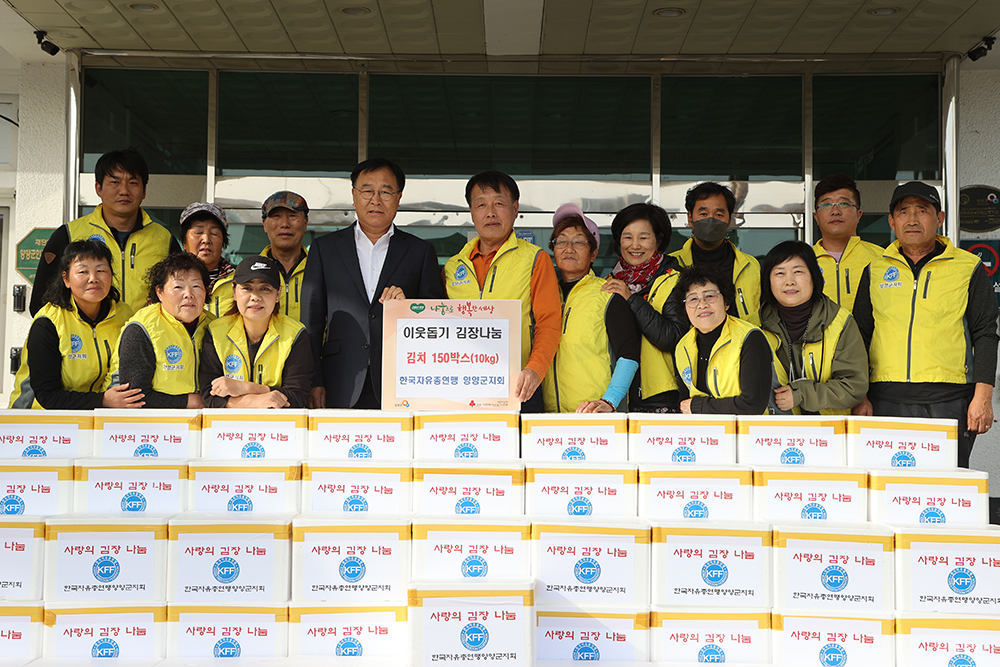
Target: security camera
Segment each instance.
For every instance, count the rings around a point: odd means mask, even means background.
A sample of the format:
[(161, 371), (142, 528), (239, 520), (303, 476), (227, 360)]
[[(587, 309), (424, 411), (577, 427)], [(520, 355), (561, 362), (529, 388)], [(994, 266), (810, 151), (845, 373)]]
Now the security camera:
[(52, 42), (46, 39), (47, 32), (45, 31), (39, 30), (34, 32), (38, 43), (43, 51), (51, 56), (55, 56), (60, 50), (58, 46)]
[(968, 58), (973, 62), (977, 61), (987, 55), (987, 54), (991, 49), (996, 40), (996, 38), (992, 36), (988, 36), (983, 39), (983, 43), (974, 48), (967, 53)]

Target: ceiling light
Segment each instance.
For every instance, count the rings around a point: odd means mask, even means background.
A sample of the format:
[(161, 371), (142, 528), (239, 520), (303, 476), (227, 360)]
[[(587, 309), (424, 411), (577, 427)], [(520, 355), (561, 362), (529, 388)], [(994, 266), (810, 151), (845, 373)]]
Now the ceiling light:
[(675, 8), (662, 8), (654, 11), (653, 14), (656, 16), (664, 18), (672, 18), (681, 16), (685, 13), (685, 9)]
[(150, 12), (155, 11), (160, 8), (157, 5), (149, 3), (130, 3), (126, 6), (135, 11), (144, 12)]
[(346, 7), (342, 7), (340, 10), (342, 13), (353, 16), (362, 16), (370, 13), (370, 9), (365, 7), (353, 6)]
[(879, 8), (874, 8), (869, 10), (868, 13), (873, 16), (888, 16), (894, 14), (899, 11), (898, 8), (892, 7), (883, 7)]

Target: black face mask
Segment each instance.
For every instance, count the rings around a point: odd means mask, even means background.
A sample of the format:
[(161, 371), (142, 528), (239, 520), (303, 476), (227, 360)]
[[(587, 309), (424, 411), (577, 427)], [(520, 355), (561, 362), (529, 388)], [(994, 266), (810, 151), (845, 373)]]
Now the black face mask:
[(692, 222), (692, 230), (693, 236), (706, 245), (712, 246), (716, 244), (727, 236), (729, 225), (727, 222), (714, 217), (706, 217)]

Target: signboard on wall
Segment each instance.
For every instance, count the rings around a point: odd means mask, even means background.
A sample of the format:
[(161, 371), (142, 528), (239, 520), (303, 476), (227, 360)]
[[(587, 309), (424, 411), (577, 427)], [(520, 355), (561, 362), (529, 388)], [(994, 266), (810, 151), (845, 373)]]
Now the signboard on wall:
[(515, 396), (513, 381), (520, 372), (521, 304), (516, 300), (392, 300), (384, 302), (382, 409), (481, 410), (516, 410), (521, 406)]
[(978, 256), (981, 260), (985, 270), (991, 281), (997, 301), (1000, 308), (1000, 239), (968, 239), (960, 241), (960, 247)]
[(33, 228), (17, 245), (16, 270), (29, 284), (33, 285), (38, 264), (45, 246), (54, 229), (50, 228)]
[(962, 231), (973, 233), (991, 232), (1000, 229), (1000, 189), (982, 185), (974, 185), (961, 188), (959, 200), (959, 210), (960, 226)]

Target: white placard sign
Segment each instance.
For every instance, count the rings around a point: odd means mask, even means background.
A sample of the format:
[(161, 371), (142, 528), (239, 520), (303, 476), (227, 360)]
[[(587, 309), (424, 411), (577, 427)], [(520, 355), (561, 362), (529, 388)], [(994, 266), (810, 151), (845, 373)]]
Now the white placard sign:
[(569, 661), (599, 661), (646, 662), (648, 655), (648, 613), (644, 612), (633, 616), (625, 613), (609, 614), (596, 613), (591, 616), (584, 613), (537, 610), (536, 653), (538, 660)]
[[(157, 580), (162, 583), (165, 572), (156, 570), (156, 541), (154, 531), (123, 532), (108, 531), (104, 532), (59, 532), (55, 550), (49, 549), (49, 555), (56, 551), (54, 600), (144, 600), (157, 599)], [(47, 573), (53, 569), (47, 566)]]
[(926, 541), (920, 542), (918, 537), (913, 538), (908, 551), (902, 550), (900, 556), (908, 560), (908, 577), (899, 583), (902, 589), (897, 595), (905, 609), (921, 612), (941, 612), (994, 614), (1000, 601), (1000, 549), (996, 543), (975, 543), (956, 536), (954, 542), (939, 542), (937, 536), (923, 536)]
[(62, 473), (57, 470), (39, 470), (25, 471), (0, 470), (0, 514), (9, 515), (53, 515), (68, 511), (71, 506), (72, 482), (71, 472), (68, 480), (60, 480)]
[(304, 512), (366, 512), (370, 514), (395, 514), (409, 512), (411, 503), (410, 483), (411, 473), (407, 463), (400, 463), (400, 469), (360, 467), (356, 464), (340, 466), (330, 465), (312, 465), (307, 462), (303, 464)]
[(46, 641), (46, 655), (55, 658), (73, 658), (80, 661), (88, 661), (93, 658), (109, 658), (130, 659), (163, 657), (162, 633), (157, 626), (163, 622), (155, 616), (164, 614), (162, 603), (157, 611), (144, 611), (124, 609), (119, 612), (113, 607), (105, 609), (95, 607), (92, 613), (61, 614), (56, 611), (54, 625), (46, 630), (50, 639)]
[[(436, 526), (414, 525), (414, 550), (423, 548), (423, 558), (414, 558), (413, 579), (473, 579), (479, 581), (526, 578), (529, 574), (527, 551), (530, 542), (522, 538), (528, 526), (511, 526), (509, 531), (501, 532), (498, 526), (491, 526), (488, 531), (478, 532), (474, 530), (449, 530), (447, 525)], [(425, 540), (417, 539), (421, 533), (426, 534)]]
[(821, 466), (842, 466), (846, 464), (846, 454), (843, 430), (843, 422), (839, 421), (839, 434), (833, 425), (783, 425), (778, 422), (765, 424), (749, 424), (746, 434), (741, 423), (738, 439), (737, 456), (739, 463), (746, 465), (798, 465)]
[[(41, 597), (41, 565), (43, 561), (42, 532), (43, 528), (41, 524), (34, 526), (30, 524), (19, 525), (14, 523), (0, 522), (0, 560), (3, 564), (0, 574), (0, 599), (35, 599)], [(32, 581), (33, 572), (37, 581)]]
[(256, 613), (241, 613), (225, 609), (203, 612), (189, 611), (178, 614), (176, 634), (179, 640), (177, 655), (183, 658), (254, 658), (281, 657), (285, 655), (285, 646), (278, 647), (279, 625), (274, 612)]
[[(0, 640), (3, 652), (0, 664), (3, 664), (4, 659), (10, 660), (19, 659), (26, 660), (26, 662), (17, 664), (27, 664), (27, 659), (40, 658), (42, 616), (43, 610), (39, 601), (37, 609), (26, 606), (17, 610), (7, 609), (0, 609)], [(33, 637), (33, 631), (38, 634)]]
[(101, 453), (104, 458), (188, 458), (190, 454), (190, 446), (191, 432), (187, 423), (167, 423), (161, 422), (139, 423), (105, 421), (101, 434)]
[(671, 661), (694, 664), (714, 661), (747, 665), (769, 662), (770, 652), (770, 618), (769, 609), (760, 614), (732, 612), (728, 613), (699, 613), (693, 618), (686, 612), (652, 611), (651, 616), (651, 660), (656, 661)]
[(420, 513), (431, 515), (452, 515), (477, 514), (485, 516), (519, 516), (524, 514), (523, 496), (523, 470), (498, 470), (490, 472), (483, 469), (428, 469), (414, 468), (414, 510)]
[(280, 471), (265, 471), (248, 468), (242, 472), (205, 469), (195, 470), (192, 465), (189, 479), (190, 509), (197, 511), (222, 512), (229, 511), (248, 512), (246, 511), (279, 513), (289, 510), (291, 503), (297, 505), (298, 482), (287, 479), (288, 475)]
[(897, 664), (915, 667), (1000, 667), (1000, 623), (994, 614), (987, 616), (977, 616), (967, 613), (960, 616), (949, 615), (944, 618), (929, 614), (923, 617), (913, 618), (917, 614), (907, 614), (897, 621), (902, 627), (897, 636)]
[(303, 570), (302, 590), (294, 592), (306, 601), (362, 602), (401, 602), (406, 600), (406, 580), (400, 581), (400, 533), (387, 526), (387, 532), (314, 532), (304, 529), (302, 558)]
[(56, 423), (46, 424), (35, 421), (20, 423), (12, 421), (2, 421), (0, 425), (0, 458), (76, 457), (89, 454), (81, 449), (79, 425), (73, 423)]
[(540, 461), (624, 462), (628, 459), (627, 446), (627, 417), (623, 414), (604, 415), (590, 414), (552, 414), (548, 415), (523, 415), (521, 419), (521, 436), (522, 454), (524, 458)]
[(847, 419), (848, 465), (869, 468), (887, 468), (891, 467), (944, 469), (957, 467), (957, 420), (912, 419), (877, 417), (851, 417)]
[(636, 538), (630, 535), (598, 534), (581, 534), (542, 532), (535, 546), (537, 567), (536, 603), (541, 604), (566, 602), (604, 604), (630, 604), (646, 600), (648, 590), (636, 591)]
[(732, 468), (725, 470), (698, 468), (689, 470), (676, 467), (658, 466), (651, 468), (640, 465), (638, 492), (639, 515), (646, 519), (669, 521), (686, 519), (699, 520), (727, 521), (752, 519), (752, 481), (750, 469)]
[[(712, 420), (699, 415), (697, 419), (686, 419), (687, 415), (630, 415), (629, 457), (634, 463), (721, 465), (734, 464), (736, 460), (735, 451), (735, 419), (731, 417)], [(653, 419), (661, 416), (665, 419)]]
[(367, 605), (360, 607), (348, 607), (312, 608), (292, 603), (290, 607), (289, 639), (290, 655), (378, 658), (400, 660), (399, 664), (405, 664), (409, 648), (409, 638), (407, 634), (407, 607), (378, 607)]
[(654, 553), (661, 553), (661, 558), (654, 557), (653, 585), (654, 604), (689, 606), (741, 607), (766, 606), (770, 598), (770, 591), (768, 547), (763, 546), (761, 536), (667, 534), (664, 544), (654, 546)]
[(420, 607), (412, 609), (412, 613), (420, 615), (422, 630), (418, 645), (422, 647), (421, 655), (422, 665), (443, 664), (464, 665), (483, 656), (490, 656), (489, 665), (529, 665), (530, 645), (525, 633), (531, 617), (530, 608), (525, 608), (523, 596), (493, 596), (476, 599), (471, 591), (468, 598), (425, 598)]
[(214, 417), (209, 428), (207, 419), (203, 456), (215, 459), (300, 458), (303, 452), (302, 441), (302, 418), (292, 415), (286, 420), (273, 419), (253, 421), (222, 420)]
[(892, 665), (894, 652), (892, 628), (893, 622), (891, 618), (846, 618), (834, 616), (798, 616), (786, 614), (782, 616), (782, 630), (775, 630), (774, 656), (776, 664), (789, 665)]
[[(130, 512), (175, 513), (185, 510), (186, 505), (186, 479), (180, 479), (177, 467), (151, 468), (130, 467), (108, 468), (96, 467), (86, 467), (86, 479), (76, 479), (78, 501), (84, 495), (85, 503), (77, 510), (91, 512)], [(85, 489), (81, 495), (80, 486)], [(183, 471), (186, 477), (186, 465)]]
[(788, 539), (784, 549), (775, 549), (776, 567), (776, 576), (783, 577), (784, 599), (774, 600), (776, 604), (786, 608), (865, 611), (892, 611), (893, 601), (886, 591), (887, 580), (892, 580), (893, 564), (891, 551), (886, 551), (882, 541), (888, 539), (891, 546), (892, 538), (872, 536), (871, 542), (853, 541)]
[(397, 421), (377, 422), (365, 422), (360, 419), (355, 422), (329, 421), (320, 421), (310, 435), (310, 455), (315, 458), (393, 460), (407, 459), (411, 457), (411, 432), (404, 433), (401, 423)]
[(630, 470), (581, 468), (575, 471), (571, 465), (554, 468), (534, 467), (530, 464), (526, 471), (526, 510), (527, 514), (608, 517), (635, 517), (637, 512), (636, 496), (637, 476), (634, 468)]
[(416, 458), (425, 460), (472, 459), (479, 461), (492, 461), (518, 459), (520, 451), (517, 413), (492, 413), (478, 414), (417, 414), (414, 419), (414, 452)]
[(893, 525), (910, 524), (947, 524), (982, 525), (983, 504), (988, 502), (985, 497), (985, 482), (983, 491), (976, 485), (959, 483), (949, 484), (947, 479), (940, 479), (938, 484), (918, 483), (908, 483), (906, 478), (893, 480), (886, 478), (883, 489), (872, 491), (879, 496), (879, 503), (873, 507), (873, 519)]
[[(250, 533), (224, 533), (181, 533), (177, 536), (176, 557), (170, 566), (176, 575), (176, 589), (168, 592), (172, 599), (188, 601), (207, 601), (223, 599), (234, 601), (270, 601), (275, 594), (276, 541), (272, 532)], [(281, 567), (287, 567), (287, 560), (282, 559)]]

